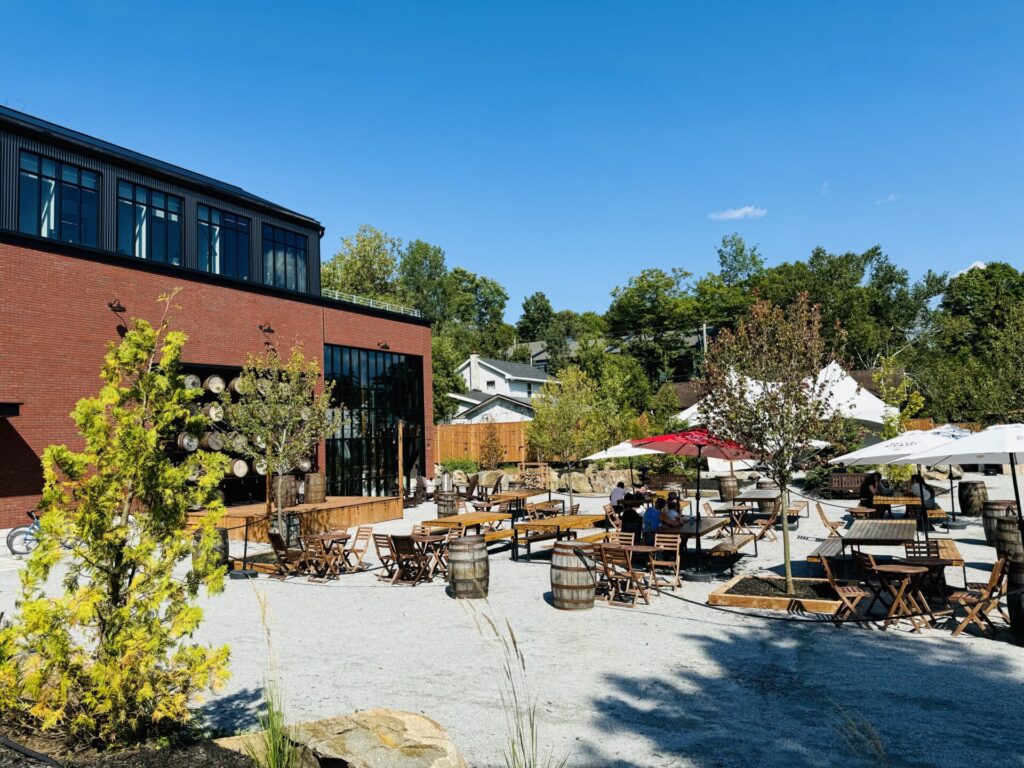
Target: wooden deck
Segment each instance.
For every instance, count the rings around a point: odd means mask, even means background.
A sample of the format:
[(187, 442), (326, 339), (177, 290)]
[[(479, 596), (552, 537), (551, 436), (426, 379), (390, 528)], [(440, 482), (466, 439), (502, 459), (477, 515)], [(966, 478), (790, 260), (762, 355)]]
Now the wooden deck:
[[(359, 525), (372, 524), (404, 517), (401, 499), (397, 497), (347, 497), (327, 497), (326, 502), (301, 504), (288, 508), (285, 512), (298, 514), (301, 536), (331, 530), (345, 529)], [(269, 543), (267, 522), (265, 518), (265, 503), (259, 503), (228, 507), (218, 526), (229, 529), (229, 538), (233, 540), (244, 540), (246, 535), (246, 523), (248, 519), (248, 541)], [(190, 522), (202, 513), (190, 513)]]

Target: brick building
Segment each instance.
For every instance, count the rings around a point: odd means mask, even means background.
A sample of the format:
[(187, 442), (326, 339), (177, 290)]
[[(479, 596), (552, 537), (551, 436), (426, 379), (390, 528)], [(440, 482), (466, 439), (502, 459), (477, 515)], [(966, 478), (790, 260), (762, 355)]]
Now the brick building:
[[(314, 461), (326, 476), (328, 493), (335, 495), (387, 495), (397, 488), (397, 419), (405, 421), (403, 456), (406, 474), (433, 466), (430, 324), (411, 310), (364, 302), (356, 297), (328, 297), (321, 292), (319, 243), (324, 230), (316, 220), (264, 200), (241, 189), (0, 106), (0, 529), (19, 523), (38, 500), (41, 486), (40, 453), (53, 442), (81, 447), (69, 414), (78, 398), (96, 391), (103, 352), (128, 317), (159, 318), (158, 295), (180, 287), (172, 324), (190, 337), (184, 354), (187, 369), (203, 377), (215, 373), (226, 378), (237, 372), (249, 352), (261, 352), (269, 340), (284, 352), (296, 343), (317, 359), (346, 410), (345, 426), (319, 447)], [(224, 481), (228, 502), (262, 499), (262, 482), (254, 473)]]

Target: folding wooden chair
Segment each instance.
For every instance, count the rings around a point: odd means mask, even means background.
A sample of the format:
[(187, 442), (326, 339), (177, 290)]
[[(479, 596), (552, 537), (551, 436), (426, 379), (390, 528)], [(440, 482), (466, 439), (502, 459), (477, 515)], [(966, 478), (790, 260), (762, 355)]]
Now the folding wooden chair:
[(570, 509), (568, 514), (573, 515), (579, 515), (580, 511), (580, 504), (573, 504)]
[(832, 617), (837, 627), (841, 627), (843, 623), (853, 617), (855, 622), (859, 624), (868, 624), (869, 620), (858, 611), (858, 604), (871, 593), (857, 585), (839, 584), (835, 578), (827, 557), (823, 555), (820, 559), (821, 564), (829, 583), (839, 597), (840, 603)]
[(308, 558), (304, 549), (292, 548), (287, 547), (281, 533), (269, 532), (268, 537), (277, 561), (277, 571), (271, 578), (283, 579), (296, 575), (303, 575), (306, 571)]
[(971, 583), (967, 585), (968, 589), (955, 591), (949, 595), (950, 602), (955, 603), (966, 610), (967, 614), (952, 633), (955, 638), (971, 623), (976, 623), (984, 633), (995, 627), (989, 615), (991, 611), (998, 610), (1008, 622), (1009, 618), (998, 604), (1005, 588), (1006, 574), (1006, 560), (1000, 557), (993, 566), (988, 583)]
[(479, 478), (479, 474), (475, 474), (469, 478), (466, 491), (463, 495), (463, 498), (467, 500), (474, 500)]
[(309, 581), (323, 581), (334, 573), (335, 557), (326, 550), (325, 542), (314, 536), (300, 536), (300, 542), (304, 551), (303, 570), (309, 577)]
[(404, 583), (415, 586), (422, 581), (430, 581), (433, 568), (433, 557), (419, 548), (410, 536), (390, 536), (389, 541), (396, 563), (395, 573), (391, 580), (391, 584)]
[(827, 517), (820, 502), (816, 502), (817, 511), (822, 522), (828, 531), (828, 537), (840, 537), (839, 529), (841, 529), (844, 525), (844, 521), (833, 521), (827, 518)]
[(347, 573), (352, 573), (363, 570), (367, 567), (362, 561), (373, 538), (373, 526), (358, 526), (355, 537), (343, 548), (341, 565)]
[(611, 505), (605, 505), (604, 508), (607, 520), (616, 531), (620, 531), (622, 524), (621, 516), (615, 510)]
[(617, 547), (603, 545), (599, 548), (603, 551), (603, 563), (610, 593), (609, 598), (609, 603), (629, 604), (630, 608), (635, 607), (638, 596), (646, 605), (650, 605), (649, 595), (642, 578), (634, 569), (631, 561), (630, 554), (627, 550)]
[(772, 511), (768, 517), (756, 520), (754, 523), (758, 530), (750, 532), (754, 534), (756, 542), (768, 537), (770, 541), (776, 541), (777, 537), (774, 531), (774, 527), (779, 521), (781, 506), (781, 500), (776, 500), (773, 505)]
[(633, 545), (635, 542), (635, 533), (633, 532), (612, 531), (607, 533), (606, 540), (610, 546), (620, 547)]
[(428, 526), (421, 524), (413, 524), (411, 534), (415, 536), (423, 536), (432, 535), (434, 531)]
[(939, 541), (932, 539), (928, 541), (921, 541), (905, 542), (904, 547), (906, 557), (940, 557)]
[[(654, 533), (654, 547), (658, 550), (651, 554), (649, 562), (651, 575), (651, 586), (659, 590), (664, 586), (670, 589), (681, 587), (680, 568), (680, 534), (660, 533)], [(668, 580), (661, 578), (656, 570), (660, 567), (669, 569), (672, 575), (672, 579)]]
[(377, 556), (382, 566), (383, 570), (383, 574), (378, 574), (378, 578), (384, 580), (389, 580), (394, 576), (396, 568), (396, 562), (394, 554), (391, 548), (389, 536), (385, 534), (372, 534)]
[(886, 592), (886, 587), (878, 577), (874, 570), (877, 564), (874, 557), (870, 554), (859, 551), (854, 551), (854, 558), (862, 577), (862, 582), (873, 596), (871, 601), (864, 615), (869, 615), (876, 602), (880, 601), (884, 602), (883, 596)]

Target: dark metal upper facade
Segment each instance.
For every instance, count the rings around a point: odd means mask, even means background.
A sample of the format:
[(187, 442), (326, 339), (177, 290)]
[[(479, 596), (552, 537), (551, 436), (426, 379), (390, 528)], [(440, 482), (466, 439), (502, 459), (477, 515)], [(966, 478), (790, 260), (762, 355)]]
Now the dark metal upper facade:
[[(24, 194), (26, 170), (33, 156), (65, 165), (70, 173), (76, 168), (98, 176), (98, 218), (95, 248), (74, 242), (77, 249), (117, 255), (132, 261), (157, 257), (151, 240), (126, 249), (123, 244), (126, 212), (124, 189), (149, 191), (140, 209), (166, 223), (168, 197), (179, 201), (180, 250), (171, 266), (199, 276), (211, 274), (207, 239), (200, 237), (200, 210), (213, 210), (233, 221), (244, 218), (248, 232), (245, 255), (232, 251), (231, 269), (216, 274), (217, 279), (312, 296), (320, 296), (320, 240), (324, 229), (318, 221), (267, 201), (240, 188), (0, 106), (0, 229), (25, 235), (24, 226), (19, 227), (19, 196)], [(264, 235), (272, 259), (277, 246), (288, 258), (276, 265), (265, 258)], [(60, 242), (60, 238), (39, 238), (40, 242)], [(248, 270), (239, 267), (239, 262), (247, 262)], [(165, 229), (158, 230), (166, 243)]]

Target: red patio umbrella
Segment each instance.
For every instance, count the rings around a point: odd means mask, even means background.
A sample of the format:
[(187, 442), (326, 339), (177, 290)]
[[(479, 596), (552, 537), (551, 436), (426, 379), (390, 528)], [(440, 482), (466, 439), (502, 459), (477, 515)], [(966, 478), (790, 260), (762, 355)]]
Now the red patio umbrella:
[(701, 554), (700, 520), (701, 516), (701, 470), (700, 459), (705, 458), (714, 458), (732, 461), (754, 458), (754, 454), (736, 442), (717, 437), (705, 429), (699, 428), (671, 434), (631, 440), (634, 446), (646, 448), (674, 455), (692, 456), (697, 458), (697, 481), (695, 497), (697, 530), (695, 547), (699, 569)]

